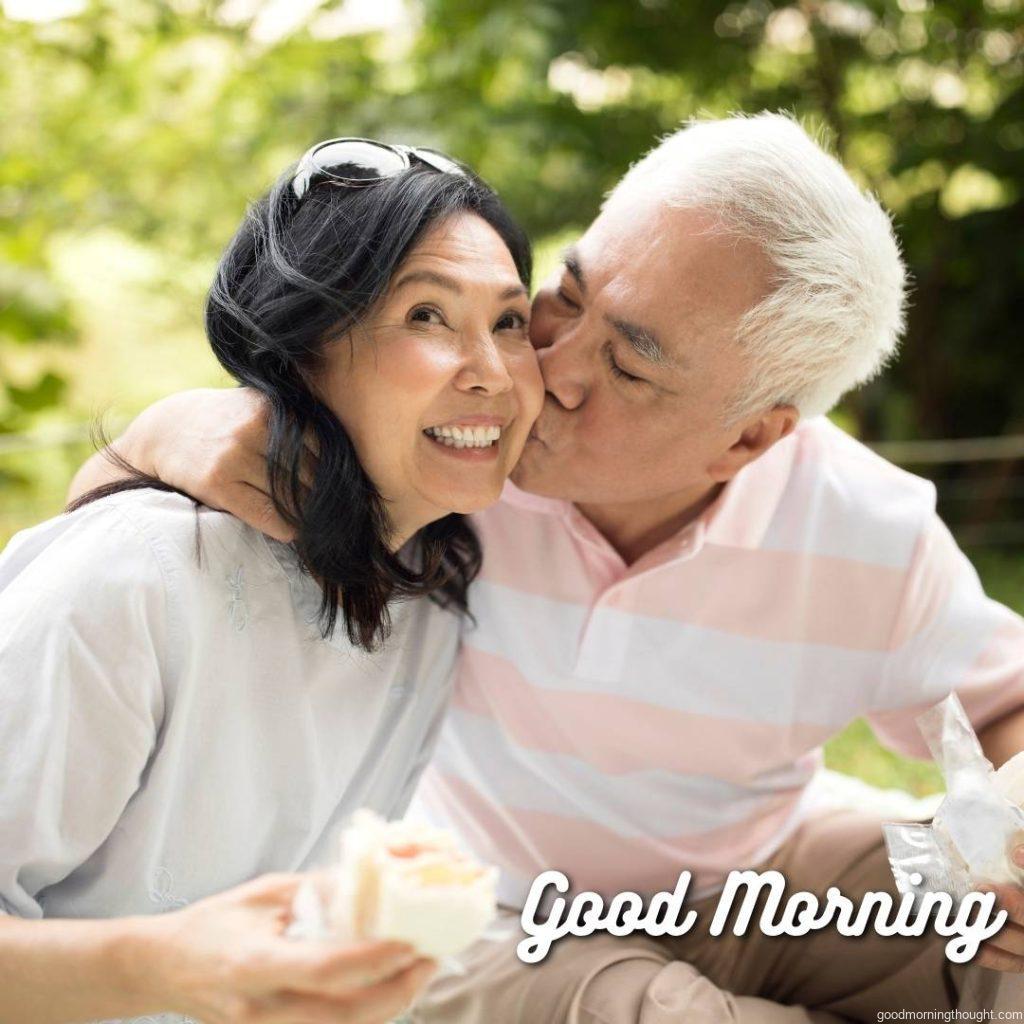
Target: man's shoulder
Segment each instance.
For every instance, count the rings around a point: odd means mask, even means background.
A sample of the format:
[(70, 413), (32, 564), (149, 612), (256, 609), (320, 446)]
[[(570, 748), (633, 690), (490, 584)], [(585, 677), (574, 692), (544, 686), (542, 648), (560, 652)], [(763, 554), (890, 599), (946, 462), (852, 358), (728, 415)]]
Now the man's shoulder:
[(913, 480), (921, 481), (920, 477), (915, 476), (886, 459), (875, 451), (868, 445), (856, 438), (827, 416), (818, 416), (800, 421), (793, 434), (801, 448), (806, 451), (815, 451), (864, 461), (872, 466), (876, 471), (887, 474), (892, 474)]
[(935, 513), (936, 493), (934, 483), (898, 467), (822, 416), (803, 422), (793, 434), (786, 487), (765, 541), (770, 545), (820, 549), (820, 553), (853, 558), (899, 567), (907, 567), (922, 529)]

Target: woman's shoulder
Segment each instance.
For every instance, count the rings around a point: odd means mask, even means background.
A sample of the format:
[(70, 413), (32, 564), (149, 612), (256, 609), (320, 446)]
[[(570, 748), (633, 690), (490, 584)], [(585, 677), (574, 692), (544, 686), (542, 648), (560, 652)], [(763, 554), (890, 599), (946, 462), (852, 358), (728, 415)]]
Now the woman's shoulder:
[(161, 550), (176, 564), (195, 564), (244, 563), (250, 568), (280, 575), (280, 566), (264, 536), (230, 514), (198, 503), (190, 497), (177, 492), (145, 488), (120, 493), (94, 503), (98, 511), (120, 516), (135, 526), (153, 547)]
[(46, 573), (48, 566), (57, 572), (65, 588), (77, 578), (97, 582), (102, 579), (129, 583), (136, 592), (149, 586), (174, 589), (184, 575), (226, 562), (245, 564), (250, 571), (280, 574), (280, 569), (263, 537), (228, 514), (198, 505), (191, 499), (178, 493), (147, 488), (120, 492), (51, 519), (14, 536), (0, 558), (0, 588), (31, 568)]

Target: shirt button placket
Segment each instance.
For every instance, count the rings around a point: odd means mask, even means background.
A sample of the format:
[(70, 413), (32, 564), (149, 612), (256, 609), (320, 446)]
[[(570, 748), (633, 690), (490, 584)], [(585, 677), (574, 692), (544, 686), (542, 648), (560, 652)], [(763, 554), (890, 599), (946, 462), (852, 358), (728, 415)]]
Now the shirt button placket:
[(612, 680), (622, 677), (626, 663), (632, 626), (630, 613), (608, 606), (611, 596), (619, 588), (616, 583), (597, 598), (591, 609), (581, 635), (574, 674), (590, 679)]

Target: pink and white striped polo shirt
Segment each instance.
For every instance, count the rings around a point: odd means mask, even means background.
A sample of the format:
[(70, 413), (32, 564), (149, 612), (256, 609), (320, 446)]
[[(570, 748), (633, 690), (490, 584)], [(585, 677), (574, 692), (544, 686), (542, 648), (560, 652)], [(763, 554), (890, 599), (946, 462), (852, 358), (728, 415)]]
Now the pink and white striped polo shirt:
[(858, 716), (867, 715), (882, 740), (908, 755), (927, 757), (914, 717), (955, 688), (977, 728), (1024, 703), (1024, 619), (984, 595), (975, 572), (935, 513), (934, 486), (885, 462), (824, 418), (811, 419), (737, 476), (698, 520), (629, 567), (573, 505), (508, 488), (500, 504), (474, 518), (486, 551), (482, 575), (470, 594), (477, 625), (464, 634), (451, 710), (418, 797), (420, 813), (457, 831), (478, 855), (502, 868), (501, 900), (521, 906), (534, 876), (549, 867), (564, 870), (576, 890), (652, 892), (672, 888), (684, 867), (695, 872), (691, 895), (711, 894), (730, 869), (756, 866), (776, 849), (808, 810), (805, 789), (821, 763), (821, 744)]

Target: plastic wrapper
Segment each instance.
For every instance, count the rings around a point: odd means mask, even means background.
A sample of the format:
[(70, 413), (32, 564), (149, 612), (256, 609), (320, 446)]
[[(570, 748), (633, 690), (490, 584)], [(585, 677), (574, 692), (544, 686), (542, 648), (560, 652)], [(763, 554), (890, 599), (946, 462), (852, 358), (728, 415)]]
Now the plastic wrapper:
[[(958, 900), (985, 883), (1024, 885), (1024, 871), (1012, 862), (1011, 851), (1024, 832), (1024, 752), (1018, 754), (996, 772), (985, 756), (958, 697), (954, 693), (917, 719), (922, 733), (946, 783), (946, 794), (930, 824), (886, 823), (883, 828), (890, 861), (898, 890), (902, 893), (946, 892)], [(1024, 1007), (1024, 979), (977, 969), (967, 981), (961, 1009), (993, 1008), (999, 1005)]]
[(454, 957), (487, 933), (496, 913), (496, 868), (482, 865), (465, 853), (448, 831), (413, 822), (386, 822), (371, 811), (358, 811), (341, 834), (339, 862), (310, 877), (296, 892), (288, 934), (295, 938), (336, 938), (344, 940), (390, 939), (409, 943), (423, 956), (443, 961), (447, 970), (455, 969)]

